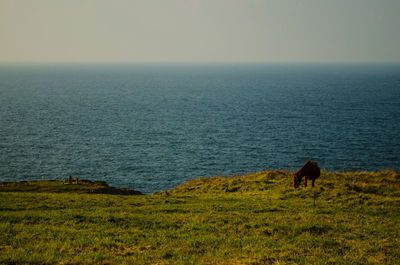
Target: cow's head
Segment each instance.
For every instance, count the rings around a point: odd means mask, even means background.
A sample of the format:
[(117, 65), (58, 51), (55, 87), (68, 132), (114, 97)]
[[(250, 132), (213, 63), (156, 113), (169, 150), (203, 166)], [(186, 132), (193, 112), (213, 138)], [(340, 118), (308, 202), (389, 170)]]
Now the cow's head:
[(293, 176), (293, 186), (294, 188), (298, 188), (301, 182), (301, 177), (300, 177), (295, 173)]

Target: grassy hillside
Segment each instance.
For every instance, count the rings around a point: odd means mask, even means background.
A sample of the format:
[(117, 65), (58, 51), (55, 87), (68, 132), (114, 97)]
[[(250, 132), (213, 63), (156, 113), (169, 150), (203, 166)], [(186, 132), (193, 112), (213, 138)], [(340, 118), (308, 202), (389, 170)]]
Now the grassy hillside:
[(289, 172), (268, 171), (248, 175), (227, 178), (219, 177), (198, 179), (187, 182), (172, 190), (145, 196), (130, 196), (98, 194), (13, 192), (0, 192), (0, 263), (11, 264), (206, 264), (400, 264), (400, 175), (393, 171), (346, 173), (323, 172), (315, 187), (293, 189)]
[(109, 186), (106, 182), (102, 181), (79, 180), (75, 183), (69, 183), (68, 181), (52, 180), (44, 180), (40, 181), (31, 181), (9, 182), (0, 182), (0, 192), (28, 192), (51, 193), (80, 193), (78, 194), (86, 193), (105, 194), (132, 195), (142, 195), (142, 193), (138, 191), (127, 189), (129, 188), (117, 188)]

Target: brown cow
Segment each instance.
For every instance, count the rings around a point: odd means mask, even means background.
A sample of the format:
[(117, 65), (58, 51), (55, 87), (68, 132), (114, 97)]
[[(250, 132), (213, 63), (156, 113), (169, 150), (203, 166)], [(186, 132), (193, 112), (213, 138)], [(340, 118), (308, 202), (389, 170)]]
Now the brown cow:
[(312, 180), (312, 187), (314, 187), (315, 178), (316, 180), (320, 175), (320, 169), (317, 164), (316, 162), (309, 160), (295, 173), (294, 172), (293, 180), (293, 184), (294, 188), (298, 188), (303, 177), (304, 177), (304, 184), (306, 188), (307, 186), (307, 180)]

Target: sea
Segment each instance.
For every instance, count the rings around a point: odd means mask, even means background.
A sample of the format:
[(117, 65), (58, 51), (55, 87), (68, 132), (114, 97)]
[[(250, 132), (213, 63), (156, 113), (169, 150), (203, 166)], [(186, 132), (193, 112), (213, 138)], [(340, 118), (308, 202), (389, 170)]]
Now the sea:
[(69, 176), (93, 180), (103, 180), (113, 186), (135, 189), (147, 194), (173, 188), (190, 179), (203, 177), (240, 175), (265, 170), (296, 170), (309, 159), (316, 161), (322, 169), (329, 171), (375, 171), (389, 169), (400, 170), (400, 63), (97, 63), (1, 63), (0, 68), (0, 181), (12, 181), (54, 179), (65, 179)]

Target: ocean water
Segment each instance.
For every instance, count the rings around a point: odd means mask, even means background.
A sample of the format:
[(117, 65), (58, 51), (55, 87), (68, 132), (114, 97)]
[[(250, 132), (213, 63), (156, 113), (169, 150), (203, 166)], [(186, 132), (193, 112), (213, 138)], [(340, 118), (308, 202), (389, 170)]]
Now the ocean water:
[(343, 171), (350, 170), (363, 170), (400, 169), (400, 64), (330, 64), (0, 64), (0, 181), (47, 179), (63, 179), (69, 176), (107, 181), (111, 185), (135, 189), (147, 193), (172, 188), (190, 179), (208, 176), (249, 173), (266, 169), (296, 170), (308, 159), (316, 160), (322, 169)]

